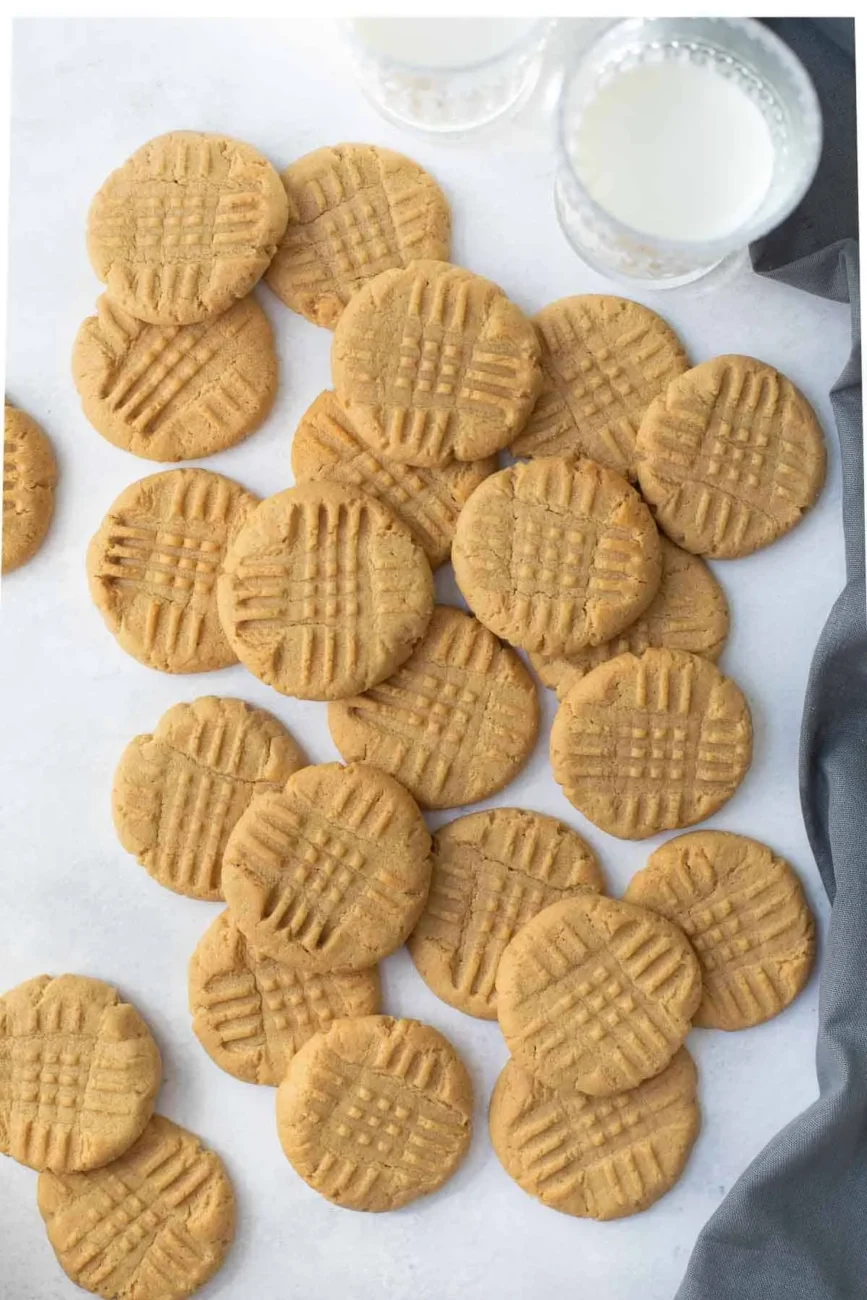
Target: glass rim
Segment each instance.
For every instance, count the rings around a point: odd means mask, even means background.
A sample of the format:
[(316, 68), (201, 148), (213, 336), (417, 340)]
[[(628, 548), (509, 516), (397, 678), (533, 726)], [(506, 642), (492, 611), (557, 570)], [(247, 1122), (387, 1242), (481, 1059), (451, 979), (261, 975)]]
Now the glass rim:
[(609, 41), (616, 32), (632, 28), (638, 33), (642, 24), (654, 19), (631, 18), (615, 22), (598, 35), (578, 56), (565, 73), (557, 114), (557, 141), (561, 166), (568, 170), (570, 183), (579, 191), (582, 202), (613, 229), (614, 233), (638, 244), (648, 243), (665, 252), (722, 256), (763, 236), (783, 221), (803, 199), (815, 177), (822, 151), (823, 125), (821, 109), (814, 85), (802, 63), (786, 43), (755, 19), (747, 17), (700, 18), (691, 16), (666, 20), (688, 25), (701, 22), (721, 21), (747, 32), (766, 44), (780, 58), (804, 95), (815, 118), (815, 129), (809, 142), (810, 154), (801, 181), (786, 198), (760, 220), (752, 218), (728, 234), (711, 239), (687, 240), (657, 236), (632, 226), (616, 217), (592, 196), (577, 171), (566, 144), (566, 116), (569, 85), (578, 71), (603, 42)]
[[(516, 53), (533, 38), (541, 37), (545, 30), (557, 22), (554, 18), (532, 19), (531, 25), (524, 34), (513, 41), (497, 54), (466, 63), (444, 66), (419, 64), (399, 59), (383, 54), (374, 54), (375, 58), (382, 64), (392, 69), (429, 76), (460, 74), (485, 70)], [(354, 25), (358, 18), (347, 17), (342, 19), (344, 37), (350, 45), (369, 54), (372, 48), (354, 31)], [(412, 20), (412, 16), (395, 15), (396, 18)], [(443, 20), (447, 20), (447, 15), (441, 15)]]

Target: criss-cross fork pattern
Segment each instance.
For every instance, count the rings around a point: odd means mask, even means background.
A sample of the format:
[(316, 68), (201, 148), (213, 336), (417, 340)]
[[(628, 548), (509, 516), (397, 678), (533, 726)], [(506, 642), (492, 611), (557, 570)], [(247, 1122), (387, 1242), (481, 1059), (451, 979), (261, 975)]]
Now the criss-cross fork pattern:
[(604, 1099), (574, 1096), (557, 1096), (529, 1102), (512, 1126), (509, 1139), (525, 1177), (530, 1179), (534, 1190), (551, 1203), (562, 1204), (579, 1190), (589, 1213), (610, 1217), (609, 1206), (622, 1209), (666, 1182), (673, 1152), (664, 1135), (672, 1129), (693, 1127), (694, 1092), (679, 1079), (663, 1075), (643, 1086), (638, 1096), (634, 1091)]
[[(131, 1279), (148, 1273), (165, 1282), (168, 1291), (189, 1284), (206, 1265), (206, 1248), (186, 1231), (184, 1220), (195, 1206), (205, 1201), (218, 1176), (212, 1161), (192, 1143), (180, 1138), (168, 1138), (152, 1144), (142, 1160), (136, 1149), (107, 1168), (59, 1179), (74, 1202), (88, 1198), (92, 1211), (70, 1221), (66, 1236), (56, 1244), (72, 1275), (91, 1291), (105, 1285), (117, 1274), (128, 1286)], [(139, 1256), (137, 1262), (129, 1262), (134, 1253)]]
[[(103, 333), (111, 337), (119, 334), (124, 340), (123, 354), (115, 365), (107, 368), (98, 395), (110, 410), (142, 434), (154, 435), (170, 418), (198, 405), (213, 426), (222, 428), (246, 406), (255, 406), (258, 393), (235, 364), (215, 375), (222, 353), (236, 349), (243, 334), (254, 326), (254, 313), (250, 306), (240, 303), (216, 320), (183, 327), (137, 326), (132, 333), (124, 319), (119, 317), (110, 304), (100, 301), (99, 310)], [(207, 401), (202, 396), (201, 388), (207, 380), (209, 388)]]
[(343, 1177), (367, 1166), (385, 1166), (390, 1176), (397, 1170), (421, 1182), (441, 1176), (444, 1163), (452, 1162), (463, 1148), (467, 1131), (450, 1107), (435, 1096), (436, 1076), (440, 1068), (435, 1054), (404, 1051), (391, 1069), (346, 1062), (332, 1052), (320, 1064), (315, 1078), (316, 1096), (312, 1105), (322, 1129), (320, 1141), (327, 1154), (317, 1173), (320, 1178), (336, 1172), (335, 1162), (344, 1162)]
[(624, 1089), (657, 1072), (668, 1059), (677, 1034), (665, 998), (680, 988), (684, 958), (665, 936), (656, 935), (646, 926), (626, 926), (603, 947), (591, 929), (581, 934), (576, 926), (561, 922), (555, 932), (536, 937), (533, 947), (524, 954), (524, 961), (533, 972), (529, 991), (516, 1008), (519, 1040), (531, 1051), (537, 1064), (543, 1062), (560, 1073), (571, 1068), (589, 1048), (608, 1058), (622, 1076)]

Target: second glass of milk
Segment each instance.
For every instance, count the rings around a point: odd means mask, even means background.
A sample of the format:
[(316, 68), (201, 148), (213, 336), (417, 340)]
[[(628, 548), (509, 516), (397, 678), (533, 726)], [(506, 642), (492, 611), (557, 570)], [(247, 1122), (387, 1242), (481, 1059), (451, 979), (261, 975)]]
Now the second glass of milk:
[(567, 237), (584, 261), (620, 279), (658, 289), (692, 281), (781, 222), (802, 198), (814, 176), (821, 148), (821, 118), (815, 93), (803, 66), (781, 41), (756, 20), (732, 18), (628, 19), (607, 30), (580, 58), (565, 83), (560, 108), (559, 133), (560, 164), (556, 184), (557, 213)]
[(346, 45), (367, 96), (384, 116), (402, 126), (426, 133), (456, 136), (493, 122), (522, 103), (531, 94), (540, 74), (551, 21), (525, 18), (427, 18), (381, 17), (348, 19), (342, 23)]

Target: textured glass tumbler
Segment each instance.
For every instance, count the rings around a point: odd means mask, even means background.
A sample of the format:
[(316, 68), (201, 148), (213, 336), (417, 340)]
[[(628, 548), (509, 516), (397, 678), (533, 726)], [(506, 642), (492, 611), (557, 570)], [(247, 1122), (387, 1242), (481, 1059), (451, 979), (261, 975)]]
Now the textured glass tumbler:
[[(817, 97), (806, 71), (790, 49), (762, 24), (750, 18), (627, 19), (614, 25), (585, 50), (565, 78), (559, 108), (558, 135), (559, 165), (554, 188), (558, 219), (569, 242), (583, 261), (613, 278), (657, 290), (690, 283), (781, 223), (799, 203), (814, 177), (821, 150), (821, 117)], [(644, 233), (619, 221), (591, 196), (582, 178), (575, 144), (584, 112), (600, 93), (623, 73), (648, 65), (681, 61), (712, 70), (733, 82), (757, 106), (769, 130), (774, 159), (769, 186), (757, 209), (737, 227), (713, 239), (667, 239)]]
[[(485, 32), (479, 28), (485, 19), (420, 19), (400, 18), (391, 20), (346, 19), (341, 23), (345, 46), (365, 94), (382, 115), (399, 126), (427, 134), (458, 136), (489, 124), (523, 103), (535, 87), (542, 67), (551, 19), (514, 21), (515, 37), (493, 53), (478, 57), (485, 44)], [(421, 23), (434, 38), (426, 57)], [(378, 26), (390, 20), (389, 40), (379, 39)], [(476, 24), (471, 34), (462, 24)]]

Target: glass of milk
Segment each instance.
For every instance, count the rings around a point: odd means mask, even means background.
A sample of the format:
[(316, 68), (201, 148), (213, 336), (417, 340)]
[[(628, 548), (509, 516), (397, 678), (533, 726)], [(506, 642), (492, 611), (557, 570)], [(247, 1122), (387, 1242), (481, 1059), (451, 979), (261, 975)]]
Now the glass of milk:
[(628, 19), (612, 26), (580, 56), (563, 83), (558, 126), (560, 162), (554, 191), (562, 230), (582, 259), (602, 272), (636, 286), (663, 288), (689, 283), (779, 224), (801, 200), (813, 179), (821, 150), (821, 116), (815, 92), (806, 71), (788, 47), (757, 21), (747, 18)]
[(400, 126), (438, 135), (458, 135), (491, 123), (529, 98), (541, 71), (551, 20), (520, 18), (427, 18), (381, 17), (344, 19), (342, 26), (345, 43), (366, 95), (383, 115)]

